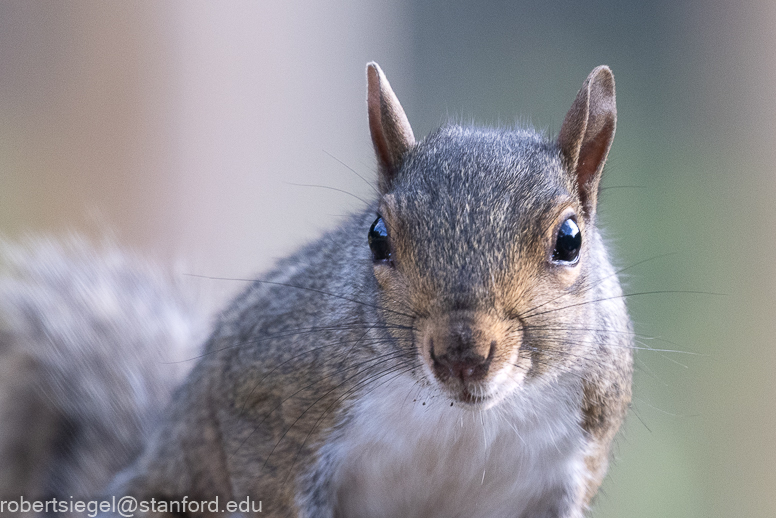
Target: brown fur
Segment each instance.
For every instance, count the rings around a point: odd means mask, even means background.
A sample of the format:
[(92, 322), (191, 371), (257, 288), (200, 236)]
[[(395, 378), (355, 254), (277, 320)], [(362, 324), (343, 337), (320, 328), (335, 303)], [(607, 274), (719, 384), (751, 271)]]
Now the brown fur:
[[(605, 475), (610, 447), (630, 403), (632, 332), (619, 284), (596, 226), (597, 191), (616, 125), (614, 78), (606, 66), (592, 71), (569, 110), (557, 141), (551, 141), (533, 131), (444, 127), (416, 143), (405, 113), (380, 68), (372, 62), (367, 67), (369, 125), (377, 159), (379, 195), (365, 211), (278, 264), (277, 268), (251, 286), (222, 313), (197, 365), (176, 393), (163, 419), (136, 460), (117, 476), (105, 495), (133, 495), (140, 499), (262, 500), (265, 515), (322, 518), (352, 515), (370, 495), (370, 461), (390, 472), (382, 473), (405, 498), (453, 498), (460, 491), (484, 491), (503, 515), (517, 502), (524, 517), (582, 517)], [(446, 462), (464, 469), (477, 462), (499, 467), (498, 459), (468, 457), (437, 437), (465, 441), (489, 429), (499, 440), (500, 455), (523, 455), (532, 472), (504, 471), (489, 485), (462, 475), (450, 482), (449, 473), (434, 472)], [(372, 421), (391, 425), (393, 417), (408, 427), (381, 441), (403, 445), (422, 458), (429, 473), (426, 488), (402, 487), (403, 472), (388, 458), (362, 457), (383, 430), (370, 428)], [(555, 258), (560, 226), (575, 220), (582, 238), (578, 258), (568, 261)], [(386, 248), (370, 252), (366, 231), (381, 218)], [(417, 418), (428, 401), (442, 430)], [(501, 483), (534, 491), (530, 494), (500, 494)], [(481, 429), (464, 427), (472, 415), (482, 419)], [(429, 499), (409, 512), (434, 508)], [(532, 444), (520, 444), (521, 433), (528, 433)]]

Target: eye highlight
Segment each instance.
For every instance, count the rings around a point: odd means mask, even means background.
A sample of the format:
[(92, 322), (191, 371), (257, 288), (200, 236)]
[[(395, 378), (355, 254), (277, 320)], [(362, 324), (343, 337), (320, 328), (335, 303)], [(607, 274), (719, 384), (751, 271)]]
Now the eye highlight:
[(552, 256), (553, 262), (566, 263), (574, 263), (578, 258), (582, 242), (582, 237), (581, 232), (577, 224), (573, 218), (567, 218), (559, 228)]
[(388, 231), (382, 218), (379, 214), (377, 218), (373, 223), (370, 228), (368, 235), (368, 241), (372, 254), (374, 263), (383, 262), (391, 262), (391, 252)]

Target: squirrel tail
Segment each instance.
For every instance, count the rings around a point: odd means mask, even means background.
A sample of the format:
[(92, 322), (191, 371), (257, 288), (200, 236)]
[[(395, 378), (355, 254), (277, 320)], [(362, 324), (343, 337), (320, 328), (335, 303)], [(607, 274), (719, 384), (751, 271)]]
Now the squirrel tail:
[(23, 245), (0, 244), (0, 448), (0, 496), (87, 498), (98, 494), (116, 472), (138, 455), (142, 443), (192, 364), (207, 323), (196, 311), (193, 299), (161, 269), (108, 243), (98, 249), (83, 239), (74, 237), (64, 242), (39, 239)]

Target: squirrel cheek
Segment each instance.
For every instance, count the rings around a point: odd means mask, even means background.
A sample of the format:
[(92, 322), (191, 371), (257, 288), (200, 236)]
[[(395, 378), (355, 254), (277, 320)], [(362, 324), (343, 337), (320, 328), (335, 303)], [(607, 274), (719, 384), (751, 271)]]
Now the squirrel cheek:
[(410, 298), (410, 292), (405, 276), (395, 268), (386, 264), (381, 264), (377, 263), (373, 267), (375, 278), (385, 298), (385, 303), (390, 306), (396, 306), (392, 308), (402, 312), (406, 312), (406, 306), (409, 302)]
[(380, 263), (376, 263), (373, 267), (374, 274), (377, 281), (381, 288), (385, 291), (392, 291), (396, 289), (400, 283), (397, 278), (399, 274), (394, 268), (386, 264)]
[(579, 259), (576, 263), (567, 265), (563, 264), (552, 265), (552, 271), (557, 283), (563, 288), (567, 288), (575, 284), (578, 280), (582, 270), (581, 266), (586, 260), (586, 251), (584, 248), (580, 253)]

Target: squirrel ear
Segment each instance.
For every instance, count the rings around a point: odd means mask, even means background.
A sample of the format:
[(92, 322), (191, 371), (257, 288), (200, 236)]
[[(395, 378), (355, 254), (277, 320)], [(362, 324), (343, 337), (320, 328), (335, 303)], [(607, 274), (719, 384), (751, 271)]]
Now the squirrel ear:
[(558, 139), (558, 144), (566, 167), (575, 177), (586, 217), (591, 217), (595, 212), (599, 185), (604, 165), (614, 136), (616, 123), (615, 82), (611, 70), (606, 66), (599, 66), (592, 71), (579, 91), (576, 98), (563, 123)]
[(404, 155), (415, 143), (414, 135), (406, 115), (383, 72), (375, 62), (370, 62), (367, 66), (367, 76), (368, 84), (367, 101), (369, 125), (372, 139), (379, 165), (379, 187), (381, 192), (387, 192)]

